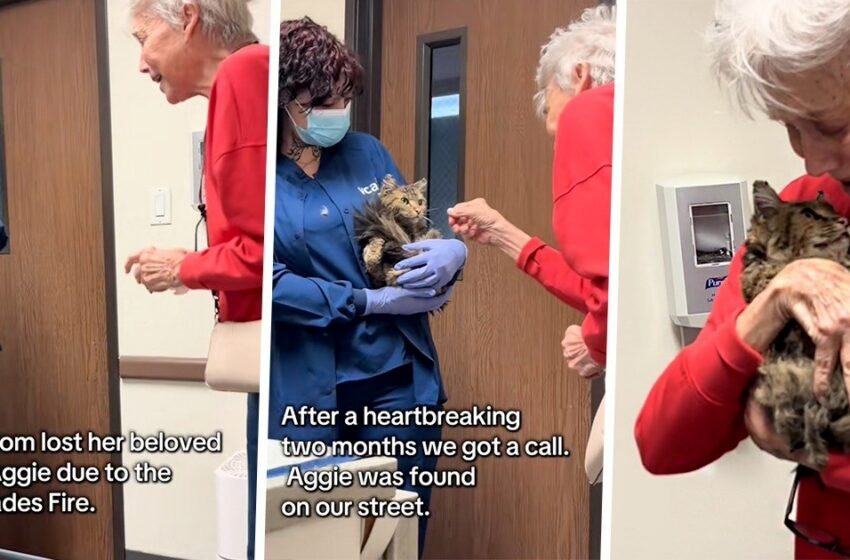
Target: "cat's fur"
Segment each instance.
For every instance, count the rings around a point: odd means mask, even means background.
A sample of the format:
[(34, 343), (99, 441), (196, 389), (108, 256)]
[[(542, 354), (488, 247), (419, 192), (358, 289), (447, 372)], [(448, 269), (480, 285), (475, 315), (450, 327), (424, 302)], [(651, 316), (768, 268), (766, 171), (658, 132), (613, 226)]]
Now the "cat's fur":
[(438, 239), (442, 237), (439, 231), (430, 227), (427, 215), (427, 179), (422, 179), (410, 185), (398, 185), (392, 175), (387, 175), (377, 196), (369, 200), (362, 211), (355, 216), (355, 233), (362, 249), (362, 256), (368, 275), (373, 287), (393, 286), (397, 284), (397, 280), (406, 270), (395, 271), (394, 267), (400, 261), (416, 254), (403, 250), (403, 245), (428, 239)]
[[(791, 319), (779, 334), (766, 353), (754, 391), (754, 398), (770, 412), (776, 430), (792, 451), (803, 450), (810, 461), (820, 468), (826, 464), (829, 450), (850, 451), (850, 407), (839, 361), (828, 395), (821, 404), (813, 394), (814, 344), (799, 324)], [(847, 221), (836, 213), (821, 193), (814, 201), (789, 203), (781, 201), (775, 191), (764, 181), (755, 181), (754, 186), (754, 214), (747, 239), (741, 283), (745, 300), (750, 303), (784, 267), (793, 261), (805, 258), (819, 258), (833, 260), (850, 269), (850, 236), (847, 231)]]

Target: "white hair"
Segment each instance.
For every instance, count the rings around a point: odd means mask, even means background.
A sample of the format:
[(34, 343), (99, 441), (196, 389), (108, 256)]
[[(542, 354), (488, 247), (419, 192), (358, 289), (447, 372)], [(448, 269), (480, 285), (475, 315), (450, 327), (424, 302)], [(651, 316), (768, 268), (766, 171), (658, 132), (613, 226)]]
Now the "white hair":
[(183, 6), (194, 4), (198, 7), (202, 33), (224, 48), (237, 48), (247, 43), (258, 40), (252, 30), (253, 17), (247, 5), (250, 0), (131, 0), (131, 12), (132, 17), (145, 14), (159, 18), (178, 30), (183, 24)]
[(717, 0), (714, 23), (707, 31), (707, 42), (711, 52), (714, 70), (718, 78), (727, 81), (746, 115), (752, 116), (751, 108), (755, 107), (767, 113), (778, 109), (798, 115), (807, 111), (822, 110), (826, 107), (790, 107), (787, 102), (789, 90), (782, 79), (820, 68), (841, 60), (845, 64), (849, 64), (847, 48), (850, 44), (850, 2), (846, 0)]
[(538, 91), (533, 98), (538, 115), (543, 117), (545, 108), (545, 95), (547, 86), (554, 80), (558, 87), (567, 89), (573, 86), (573, 71), (576, 65), (584, 63), (588, 64), (593, 85), (598, 86), (613, 81), (615, 71), (616, 21), (616, 7), (601, 5), (585, 10), (578, 19), (569, 24), (566, 28), (559, 28), (549, 37), (549, 42), (542, 47), (535, 79)]

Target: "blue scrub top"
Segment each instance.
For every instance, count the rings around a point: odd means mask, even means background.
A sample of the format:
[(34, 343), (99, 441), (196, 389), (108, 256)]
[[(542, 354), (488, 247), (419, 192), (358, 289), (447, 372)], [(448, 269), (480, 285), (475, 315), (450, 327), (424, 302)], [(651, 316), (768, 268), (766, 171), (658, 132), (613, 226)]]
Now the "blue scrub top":
[[(358, 255), (349, 250), (347, 242), (342, 246), (345, 250), (340, 250), (340, 241), (345, 241), (349, 235), (345, 227), (344, 216), (350, 212), (350, 208), (340, 208), (327, 190), (337, 191), (350, 189), (351, 185), (337, 179), (345, 177), (345, 171), (339, 167), (346, 159), (330, 157), (330, 161), (321, 161), (322, 167), (313, 179), (296, 177), (296, 185), (288, 184), (289, 188), (304, 187), (303, 234), (296, 243), (290, 242), (289, 247), (295, 250), (306, 249), (308, 256), (308, 264), (303, 271), (308, 276), (331, 281), (342, 279), (349, 279), (356, 288), (367, 288), (361, 282), (361, 273)], [(335, 344), (336, 374), (338, 383), (363, 379), (398, 368), (410, 362), (407, 355), (404, 337), (393, 323), (392, 317), (384, 315), (366, 317), (357, 322), (332, 327)], [(282, 238), (293, 238), (287, 234), (294, 234), (292, 224), (282, 220)], [(295, 167), (294, 163), (287, 159), (281, 167)]]
[(362, 262), (359, 245), (354, 235), (353, 216), (369, 198), (377, 196), (384, 176), (390, 174), (403, 182), (404, 178), (384, 146), (376, 138), (360, 133), (349, 133), (338, 145), (323, 150), (320, 169), (312, 179), (287, 158), (280, 158), (277, 167), (275, 220), (272, 342), (269, 422), (270, 438), (329, 439), (333, 430), (311, 427), (280, 427), (284, 407), (305, 405), (327, 410), (336, 409), (336, 387), (338, 383), (368, 378), (408, 364), (412, 367), (415, 398), (418, 404), (436, 405), (445, 401), (436, 352), (431, 335), (427, 314), (407, 316), (393, 315), (361, 316), (356, 300), (356, 291), (370, 287)]

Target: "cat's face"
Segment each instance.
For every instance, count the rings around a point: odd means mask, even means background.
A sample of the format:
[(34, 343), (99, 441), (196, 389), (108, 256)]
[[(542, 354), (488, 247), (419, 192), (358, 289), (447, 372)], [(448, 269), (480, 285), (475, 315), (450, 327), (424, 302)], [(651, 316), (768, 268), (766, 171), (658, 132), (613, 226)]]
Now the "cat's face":
[(427, 182), (423, 179), (411, 185), (398, 185), (390, 178), (386, 178), (379, 194), (382, 204), (396, 215), (411, 220), (416, 220), (424, 217), (427, 211)]
[(755, 211), (751, 228), (748, 238), (748, 250), (763, 253), (765, 258), (791, 260), (802, 258), (819, 258), (838, 259), (847, 256), (850, 245), (850, 235), (847, 230), (848, 220), (836, 213), (830, 204), (820, 195), (813, 201), (789, 203), (781, 201), (776, 192), (765, 182), (757, 180), (754, 184), (754, 201)]

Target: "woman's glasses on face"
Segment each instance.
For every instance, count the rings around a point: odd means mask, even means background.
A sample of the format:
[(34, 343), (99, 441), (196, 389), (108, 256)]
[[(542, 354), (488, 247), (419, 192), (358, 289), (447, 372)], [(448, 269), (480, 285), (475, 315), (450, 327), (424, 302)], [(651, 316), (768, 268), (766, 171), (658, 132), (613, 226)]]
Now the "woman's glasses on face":
[(816, 476), (816, 473), (804, 467), (798, 467), (795, 476), (785, 513), (784, 525), (790, 530), (799, 538), (810, 544), (834, 553), (845, 558), (850, 558), (850, 550), (843, 548), (837, 537), (824, 530), (805, 525), (791, 518), (791, 514), (795, 500), (800, 479), (804, 476)]

